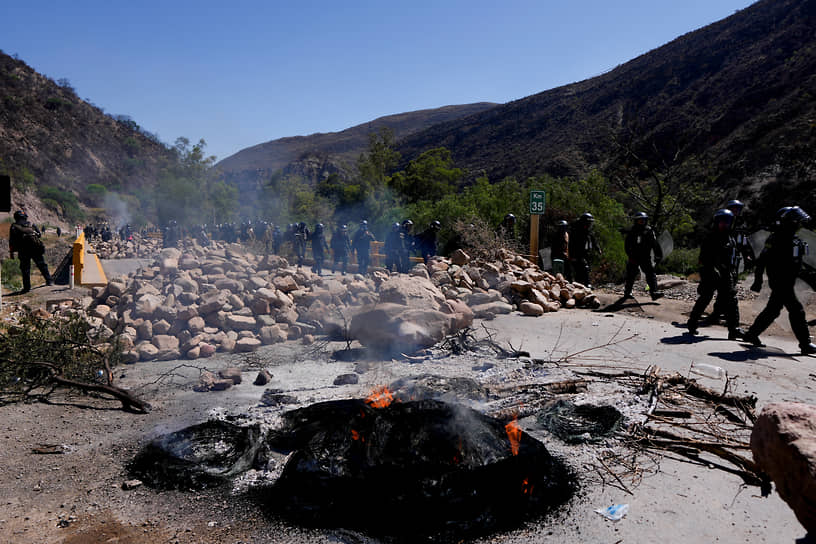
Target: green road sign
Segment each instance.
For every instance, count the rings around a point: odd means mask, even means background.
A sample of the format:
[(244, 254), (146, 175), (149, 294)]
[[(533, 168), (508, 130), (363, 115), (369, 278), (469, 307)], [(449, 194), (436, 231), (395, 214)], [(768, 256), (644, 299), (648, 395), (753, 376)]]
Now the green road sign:
[(542, 191), (531, 191), (530, 196), (530, 215), (540, 215), (544, 214), (545, 208), (545, 191), (541, 190)]

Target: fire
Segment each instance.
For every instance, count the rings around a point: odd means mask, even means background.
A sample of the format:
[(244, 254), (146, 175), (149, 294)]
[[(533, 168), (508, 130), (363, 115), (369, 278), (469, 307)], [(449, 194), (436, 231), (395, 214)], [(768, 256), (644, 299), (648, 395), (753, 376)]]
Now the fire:
[(514, 456), (518, 455), (522, 431), (518, 425), (515, 417), (512, 421), (505, 425), (505, 429), (507, 433), (510, 443), (511, 451)]
[(384, 408), (390, 405), (394, 400), (393, 396), (386, 386), (381, 386), (375, 388), (365, 401), (368, 405), (374, 408)]
[(533, 488), (534, 487), (529, 481), (526, 477), (522, 483), (521, 490), (523, 495), (528, 495), (532, 494)]
[(364, 442), (366, 441), (363, 437), (361, 441), (361, 436), (359, 432), (353, 429), (351, 431), (352, 439), (356, 441), (360, 441)]

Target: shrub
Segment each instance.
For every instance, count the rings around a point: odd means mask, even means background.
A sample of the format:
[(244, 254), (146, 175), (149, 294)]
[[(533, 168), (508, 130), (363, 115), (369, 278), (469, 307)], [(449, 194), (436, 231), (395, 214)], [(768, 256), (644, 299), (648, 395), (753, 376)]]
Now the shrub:
[(659, 271), (665, 273), (681, 276), (687, 276), (698, 271), (699, 248), (675, 248), (661, 263), (659, 267)]
[(20, 289), (22, 286), (22, 278), (19, 261), (16, 257), (15, 259), (4, 259), (2, 262), (2, 285), (8, 288), (15, 289)]

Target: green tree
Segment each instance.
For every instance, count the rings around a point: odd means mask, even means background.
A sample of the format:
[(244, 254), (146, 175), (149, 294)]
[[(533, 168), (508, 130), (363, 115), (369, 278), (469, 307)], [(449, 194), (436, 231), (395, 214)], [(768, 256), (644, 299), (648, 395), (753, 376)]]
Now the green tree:
[(387, 127), (383, 127), (377, 132), (369, 133), (369, 141), (368, 150), (359, 156), (357, 166), (361, 182), (370, 188), (379, 188), (385, 185), (390, 175), (399, 163), (401, 156), (395, 149), (395, 140), (393, 131)]
[(456, 192), (457, 188), (463, 177), (463, 171), (454, 166), (450, 151), (445, 148), (435, 148), (421, 154), (417, 159), (410, 161), (405, 170), (395, 173), (388, 182), (389, 186), (403, 196), (410, 203), (414, 203), (424, 200), (434, 201)]

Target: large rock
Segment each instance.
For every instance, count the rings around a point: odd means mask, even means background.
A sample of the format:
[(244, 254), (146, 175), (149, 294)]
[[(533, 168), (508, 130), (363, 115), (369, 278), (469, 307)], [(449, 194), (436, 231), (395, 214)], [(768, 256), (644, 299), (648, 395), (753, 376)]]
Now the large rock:
[(438, 310), (445, 301), (445, 295), (429, 280), (424, 278), (404, 276), (392, 276), (379, 287), (379, 303), (393, 303), (414, 308)]
[(451, 330), (451, 316), (432, 309), (411, 309), (399, 304), (383, 303), (355, 315), (351, 320), (350, 335), (365, 346), (378, 350), (393, 353), (403, 352), (408, 353), (431, 346), (442, 340)]
[(811, 535), (816, 534), (816, 406), (800, 403), (785, 402), (766, 405), (754, 426), (751, 437), (751, 449), (755, 460), (761, 469), (771, 477), (781, 498), (792, 508), (797, 518)]

